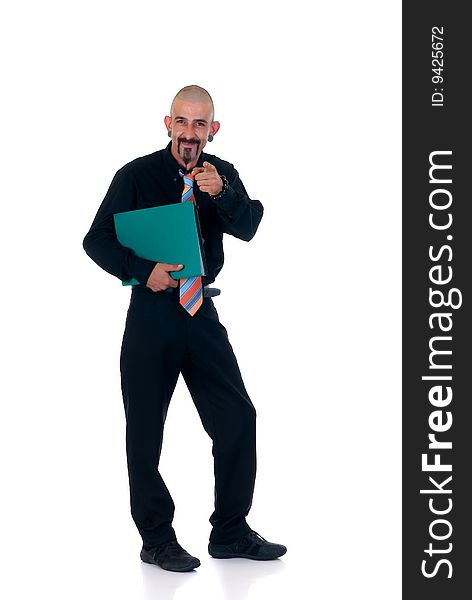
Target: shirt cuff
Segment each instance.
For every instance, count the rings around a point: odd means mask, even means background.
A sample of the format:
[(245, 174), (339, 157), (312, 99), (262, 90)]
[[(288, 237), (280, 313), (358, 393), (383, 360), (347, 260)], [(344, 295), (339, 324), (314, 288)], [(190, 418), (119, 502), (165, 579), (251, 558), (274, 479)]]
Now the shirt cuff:
[(154, 268), (157, 263), (156, 262), (141, 258), (136, 256), (134, 259), (134, 262), (132, 270), (132, 277), (139, 281), (142, 285), (146, 285), (149, 277)]
[(241, 198), (238, 195), (229, 185), (226, 191), (220, 198), (213, 200), (219, 211), (225, 217), (232, 222), (237, 221), (240, 216), (245, 210), (247, 203)]

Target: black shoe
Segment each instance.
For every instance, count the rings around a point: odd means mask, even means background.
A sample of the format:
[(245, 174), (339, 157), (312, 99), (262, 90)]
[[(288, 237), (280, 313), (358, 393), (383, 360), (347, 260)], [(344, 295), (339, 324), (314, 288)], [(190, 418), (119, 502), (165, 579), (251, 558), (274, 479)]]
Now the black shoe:
[(171, 571), (182, 572), (190, 571), (200, 566), (200, 560), (192, 556), (181, 547), (177, 541), (171, 541), (154, 547), (143, 546), (140, 555), (142, 561), (146, 563), (157, 565), (163, 569)]
[(234, 542), (226, 545), (222, 544), (209, 543), (208, 550), (211, 556), (215, 558), (247, 558), (257, 560), (270, 560), (275, 559), (285, 554), (287, 550), (285, 546), (268, 542), (264, 538), (254, 531), (249, 531)]

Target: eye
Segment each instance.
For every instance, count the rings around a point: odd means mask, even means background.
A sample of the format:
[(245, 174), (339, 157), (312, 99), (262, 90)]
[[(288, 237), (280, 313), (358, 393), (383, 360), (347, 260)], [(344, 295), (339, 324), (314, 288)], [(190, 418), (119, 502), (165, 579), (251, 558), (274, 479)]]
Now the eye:
[(175, 118), (175, 123), (180, 124), (184, 123), (183, 122), (183, 119), (181, 118), (177, 118), (176, 120)]
[(203, 127), (207, 124), (205, 122), (201, 121), (199, 122), (197, 122), (197, 126), (202, 127)]

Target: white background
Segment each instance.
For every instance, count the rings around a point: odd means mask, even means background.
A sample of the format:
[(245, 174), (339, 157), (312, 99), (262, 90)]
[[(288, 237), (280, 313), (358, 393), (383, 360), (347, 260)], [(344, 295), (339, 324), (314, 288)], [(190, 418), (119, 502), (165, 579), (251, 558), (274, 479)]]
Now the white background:
[[(391, 1), (189, 2), (83, 0), (79, 2), (45, 0), (4, 3), (0, 16), (2, 68), (2, 301), (1, 529), (3, 598), (89, 598), (249, 600), (257, 598), (400, 599), (400, 3)], [(181, 544), (203, 562), (194, 574), (174, 574), (139, 562), (140, 539), (130, 515), (118, 357), (130, 291), (88, 259), (80, 244), (116, 171), (126, 162), (167, 145), (163, 119), (177, 90), (193, 82), (209, 89), (222, 129), (206, 150), (234, 163), (251, 197), (262, 200), (266, 212), (256, 237), (248, 243), (225, 236), (226, 265), (217, 282), (224, 292), (214, 303), (227, 328), (258, 417), (258, 477), (249, 524), (265, 538), (288, 545), (288, 554), (277, 562), (216, 561), (206, 553), (213, 496), (211, 446), (182, 381), (173, 397), (166, 426), (161, 470), (176, 503), (175, 527)], [(270, 301), (264, 299), (263, 284), (270, 280), (273, 291)]]

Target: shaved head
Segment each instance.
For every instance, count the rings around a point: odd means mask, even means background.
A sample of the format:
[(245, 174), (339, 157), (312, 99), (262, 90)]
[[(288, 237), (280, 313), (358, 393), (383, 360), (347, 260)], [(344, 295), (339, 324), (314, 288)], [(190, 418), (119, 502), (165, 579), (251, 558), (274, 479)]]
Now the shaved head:
[(212, 99), (208, 91), (201, 87), (197, 85), (190, 85), (183, 88), (177, 93), (172, 102), (171, 109), (171, 115), (173, 115), (173, 110), (174, 104), (177, 99), (182, 100), (187, 102), (198, 103), (208, 103), (211, 107), (212, 121), (214, 117), (214, 107)]

